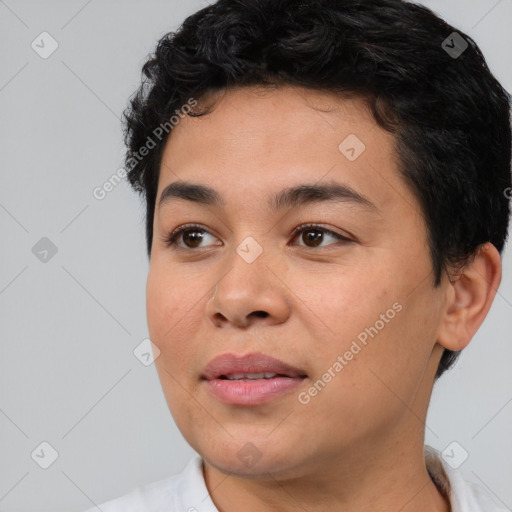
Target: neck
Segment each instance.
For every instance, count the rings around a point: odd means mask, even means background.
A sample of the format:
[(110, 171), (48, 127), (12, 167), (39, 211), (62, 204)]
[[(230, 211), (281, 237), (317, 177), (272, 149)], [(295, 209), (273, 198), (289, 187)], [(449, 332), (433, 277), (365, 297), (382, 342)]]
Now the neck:
[(395, 445), (390, 455), (388, 451), (385, 456), (377, 450), (360, 447), (348, 454), (329, 459), (324, 456), (317, 463), (311, 461), (305, 474), (293, 476), (274, 473), (254, 475), (250, 478), (224, 474), (205, 462), (204, 467), (205, 481), (213, 501), (220, 512), (278, 512), (305, 510), (309, 512), (358, 511), (378, 510), (384, 512), (450, 512), (450, 505), (431, 479), (426, 468), (423, 447), (412, 452), (404, 452), (401, 448), (405, 443)]

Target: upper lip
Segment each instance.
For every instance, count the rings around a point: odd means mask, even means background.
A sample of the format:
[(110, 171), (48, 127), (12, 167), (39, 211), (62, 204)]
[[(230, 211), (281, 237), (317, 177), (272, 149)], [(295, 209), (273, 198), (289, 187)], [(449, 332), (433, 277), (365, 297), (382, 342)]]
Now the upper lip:
[(244, 355), (239, 355), (226, 353), (218, 356), (211, 360), (205, 368), (202, 377), (207, 380), (211, 380), (223, 376), (231, 374), (259, 373), (264, 372), (269, 373), (273, 373), (293, 378), (306, 376), (305, 372), (284, 362), (272, 357), (263, 354), (255, 353)]

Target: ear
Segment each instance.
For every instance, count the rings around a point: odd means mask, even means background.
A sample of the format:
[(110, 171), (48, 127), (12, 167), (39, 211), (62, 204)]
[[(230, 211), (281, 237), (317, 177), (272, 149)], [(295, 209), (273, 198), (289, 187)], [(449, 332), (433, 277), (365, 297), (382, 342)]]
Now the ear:
[(449, 350), (458, 351), (466, 347), (484, 320), (491, 306), (501, 281), (502, 271), (500, 255), (495, 246), (488, 242), (478, 247), (472, 259), (463, 267), (455, 281), (448, 282), (446, 292), (446, 301), (444, 317), (440, 327), (437, 340), (440, 345)]

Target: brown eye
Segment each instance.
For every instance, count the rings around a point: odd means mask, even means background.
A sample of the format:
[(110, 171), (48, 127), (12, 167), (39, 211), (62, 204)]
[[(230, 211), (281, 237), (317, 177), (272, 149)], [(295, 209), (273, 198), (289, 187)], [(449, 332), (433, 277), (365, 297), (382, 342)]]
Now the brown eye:
[(316, 229), (309, 229), (303, 231), (301, 235), (302, 241), (308, 246), (316, 247), (316, 246), (320, 245), (323, 239), (323, 234), (320, 230)]
[(194, 230), (187, 230), (182, 232), (182, 239), (184, 243), (187, 247), (195, 248), (199, 246), (204, 237), (204, 231)]
[[(175, 246), (175, 248), (184, 249), (198, 249), (208, 246), (200, 244), (209, 236), (214, 239), (216, 238), (206, 230), (200, 226), (194, 225), (185, 225), (177, 228), (169, 237), (165, 239), (165, 244), (169, 246)], [(209, 244), (212, 245), (219, 245), (217, 244)]]
[[(296, 228), (293, 233), (294, 237), (299, 239), (303, 243), (299, 246), (310, 248), (325, 247), (340, 242), (351, 242), (352, 240), (330, 230), (314, 224), (303, 225)], [(334, 243), (327, 243), (322, 246), (322, 243), (329, 240), (329, 238), (333, 239)]]

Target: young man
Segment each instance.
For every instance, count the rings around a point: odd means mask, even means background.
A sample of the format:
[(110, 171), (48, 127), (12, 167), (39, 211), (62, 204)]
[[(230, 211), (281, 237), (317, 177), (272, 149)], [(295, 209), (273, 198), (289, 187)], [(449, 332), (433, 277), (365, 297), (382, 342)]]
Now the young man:
[(127, 167), (131, 184), (146, 197), (149, 264), (147, 303), (149, 332), (158, 354), (155, 362), (168, 406), (183, 436), (198, 454), (180, 475), (148, 485), (100, 506), (102, 511), (251, 512), (277, 511), (486, 512), (503, 510), (482, 489), (466, 482), (434, 450), (424, 447), (425, 420), (433, 384), (466, 347), (488, 313), (501, 279), (500, 255), (508, 232), (511, 144), (509, 97), (491, 74), (476, 43), (421, 6), (399, 0), (220, 0), (186, 19), (179, 31), (164, 36), (144, 69), (145, 79), (126, 114)]

